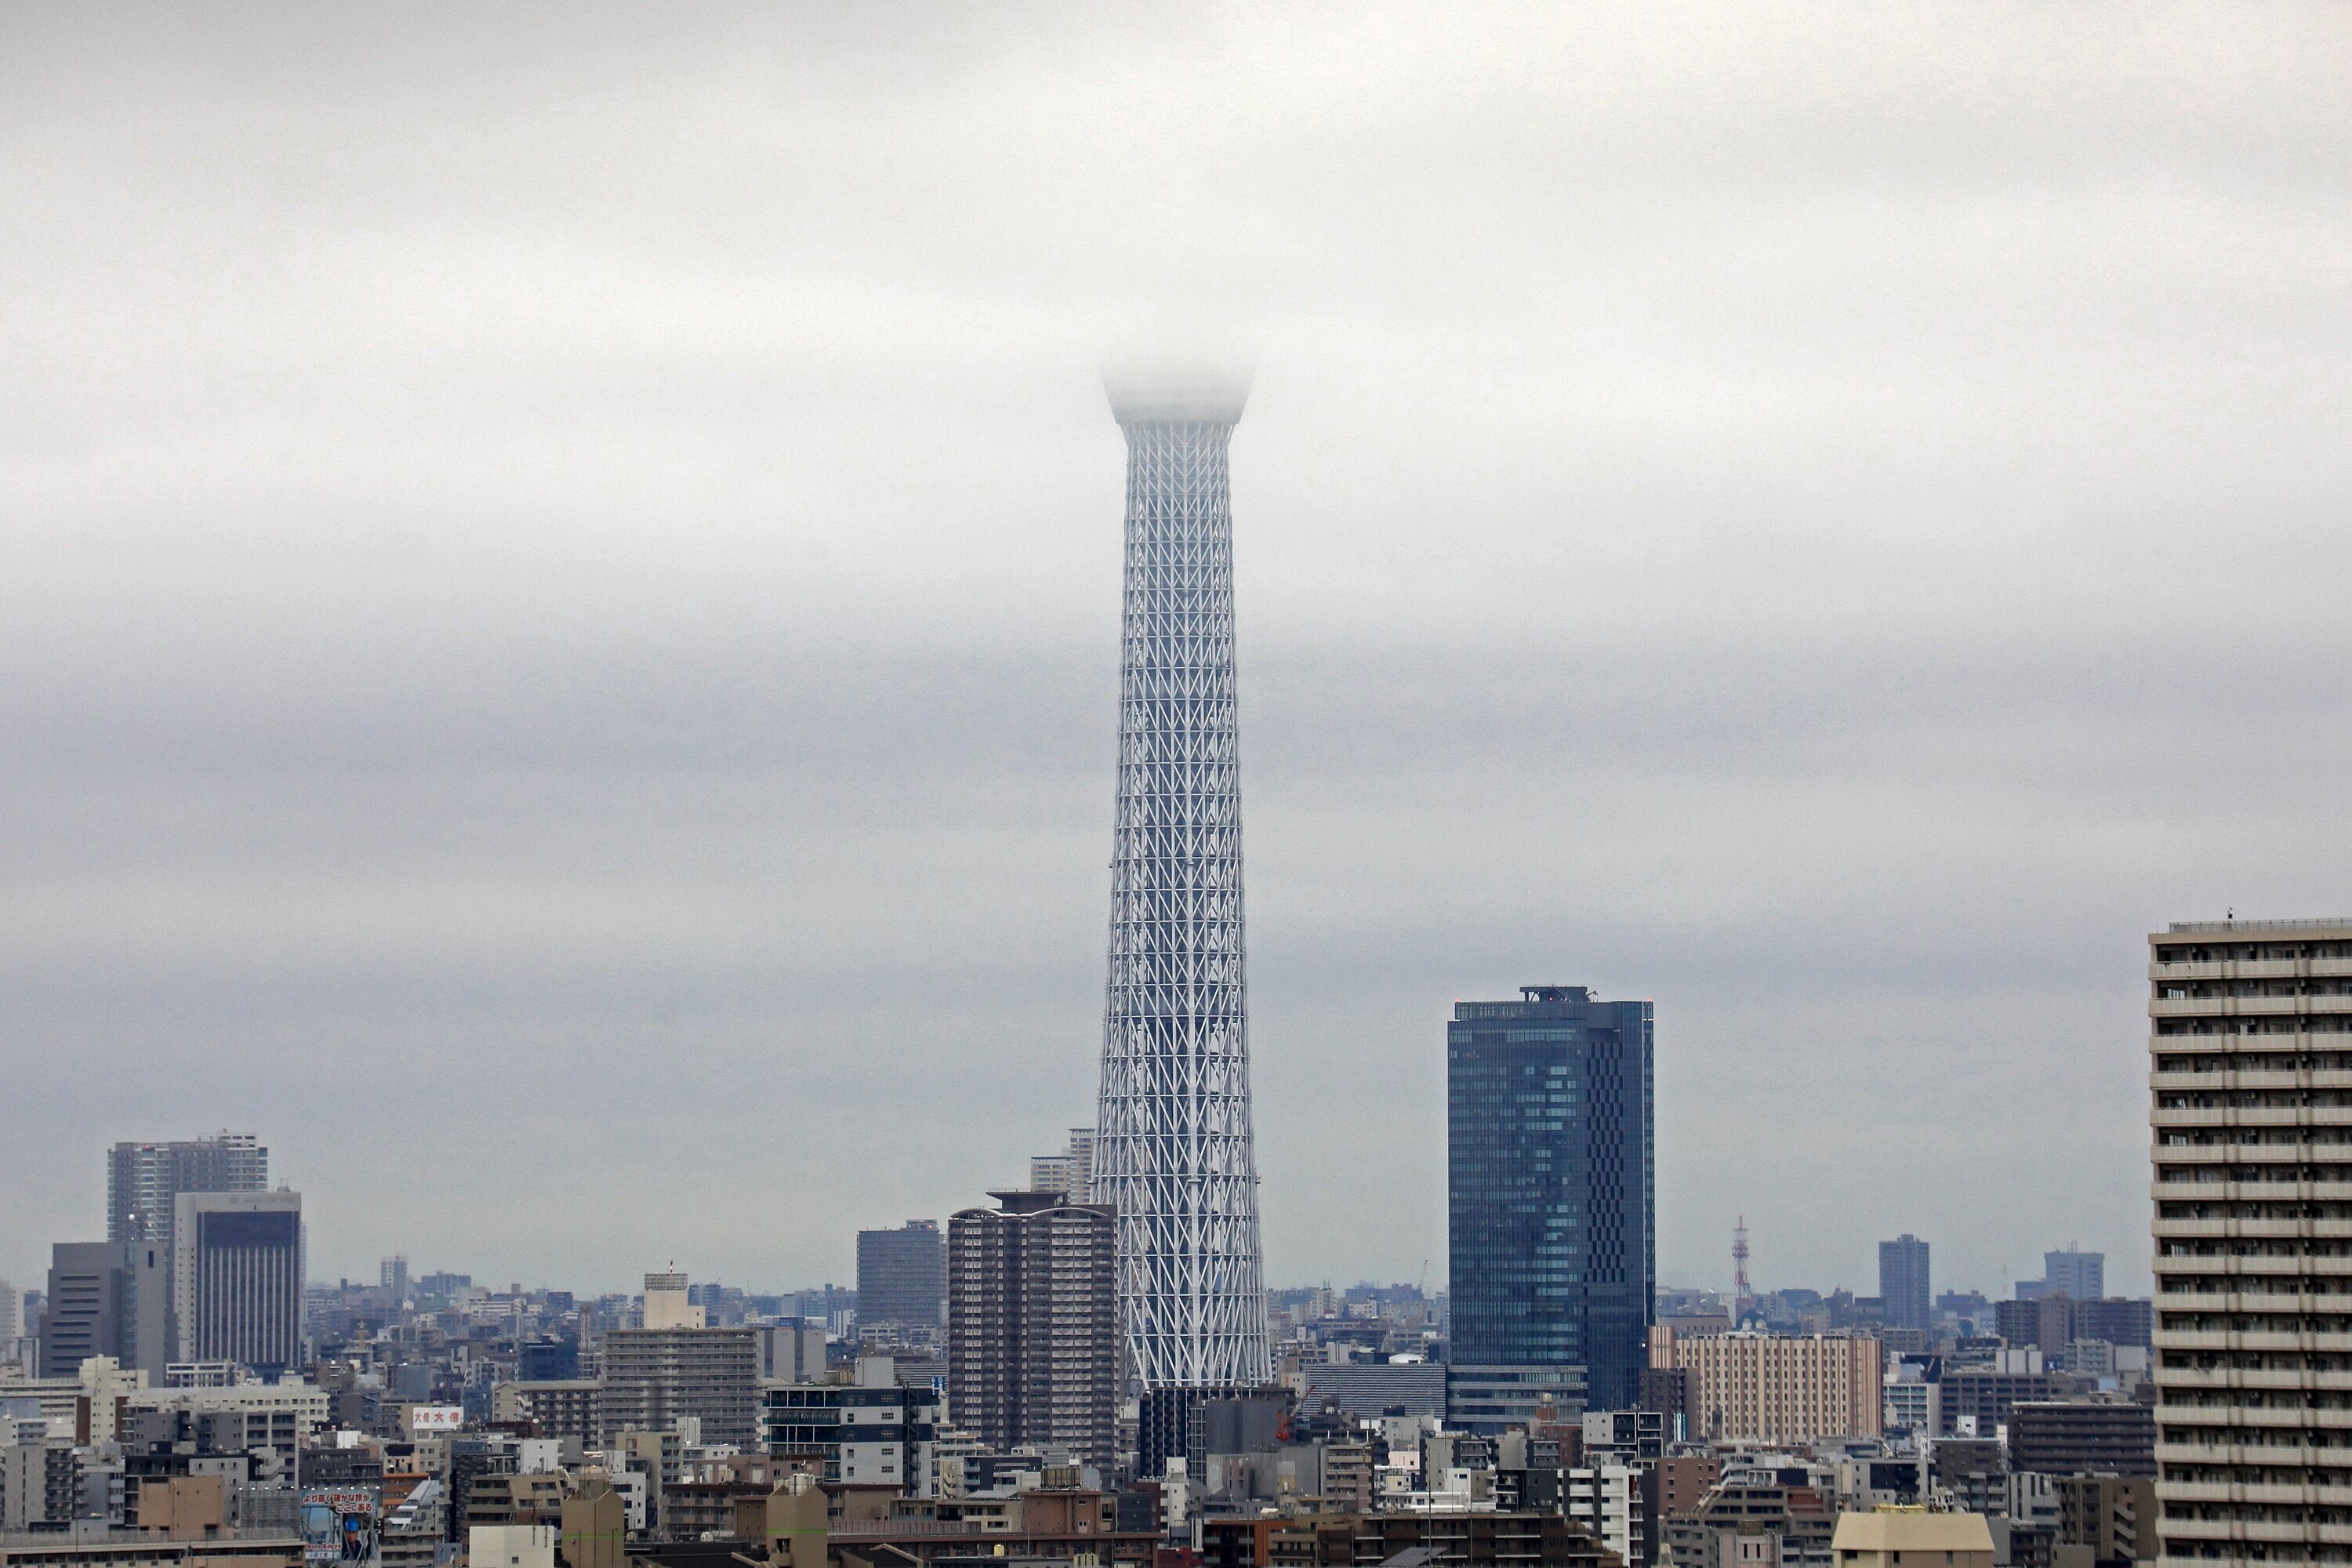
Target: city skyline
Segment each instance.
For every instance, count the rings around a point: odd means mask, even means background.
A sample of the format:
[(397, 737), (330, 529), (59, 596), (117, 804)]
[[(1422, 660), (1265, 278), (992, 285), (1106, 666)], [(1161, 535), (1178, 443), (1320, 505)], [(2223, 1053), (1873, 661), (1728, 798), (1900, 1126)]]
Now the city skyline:
[[(0, 1277), (34, 1282), (55, 1238), (103, 1234), (92, 1178), (111, 1142), (253, 1129), (312, 1217), (316, 1274), (373, 1278), (377, 1258), (614, 1289), (661, 1259), (781, 1286), (848, 1278), (853, 1231), (953, 1211), (1093, 1112), (1116, 704), (1117, 454), (1094, 367), (1134, 339), (1259, 366), (1232, 462), (1244, 490), (1257, 1163), (1276, 1282), (1443, 1275), (1443, 1068), (1427, 1026), (1448, 1004), (1556, 974), (1659, 1005), (1659, 1278), (1722, 1281), (1733, 1218), (1748, 1216), (1758, 1283), (1871, 1284), (1874, 1243), (1909, 1231), (1933, 1243), (1937, 1279), (1999, 1293), (2066, 1237), (2107, 1253), (2112, 1289), (2147, 1289), (2141, 940), (2168, 921), (2327, 913), (2352, 876), (2338, 799), (2345, 359), (2333, 348), (2352, 110), (2308, 68), (2347, 47), (2341, 15), (2288, 7), (2260, 29), (2167, 9), (2118, 34), (2079, 14), (1847, 26), (1779, 13), (1738, 27), (1623, 7), (1427, 19), (1377, 5), (1352, 16), (1087, 18), (1041, 51), (1031, 16), (917, 21), (901, 35), (783, 16), (663, 25), (587, 6), (559, 38), (480, 17), (429, 38), (369, 16), (110, 26), (64, 7), (26, 16), (1, 66), (12, 252), (5, 262), (6, 733)], [(855, 1172), (770, 1153), (797, 1117), (904, 1157)], [(2008, 1194), (2068, 1194), (2048, 1237), (2013, 1232)], [(531, 1194), (528, 1227), (480, 1199), (488, 1182)], [(1807, 1221), (1821, 1192), (1854, 1206), (1834, 1235)]]

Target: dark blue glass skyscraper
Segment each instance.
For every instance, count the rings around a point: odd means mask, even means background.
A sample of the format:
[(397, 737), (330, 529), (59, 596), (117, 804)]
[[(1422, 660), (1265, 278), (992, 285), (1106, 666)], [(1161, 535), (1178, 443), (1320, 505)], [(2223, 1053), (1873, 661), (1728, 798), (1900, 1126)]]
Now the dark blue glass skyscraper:
[(1461, 1367), (1584, 1368), (1588, 1408), (1619, 1410), (1635, 1404), (1653, 1309), (1654, 1177), (1652, 1003), (1593, 1001), (1585, 986), (1524, 986), (1520, 1002), (1458, 1002), (1448, 1030), (1451, 1362)]

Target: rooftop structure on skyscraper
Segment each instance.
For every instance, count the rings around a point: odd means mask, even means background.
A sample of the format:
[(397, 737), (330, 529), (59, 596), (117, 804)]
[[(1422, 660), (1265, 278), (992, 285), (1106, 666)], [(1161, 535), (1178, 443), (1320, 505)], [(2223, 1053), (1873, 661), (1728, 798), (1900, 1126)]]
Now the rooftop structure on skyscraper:
[(1111, 927), (1092, 1200), (1113, 1207), (1118, 1226), (1118, 1297), (1131, 1378), (1143, 1389), (1256, 1385), (1272, 1375), (1262, 1275), (1248, 1072), (1228, 444), (1245, 401), (1247, 382), (1227, 376), (1108, 377), (1108, 392), (1129, 447), (1125, 525), (1123, 639)]

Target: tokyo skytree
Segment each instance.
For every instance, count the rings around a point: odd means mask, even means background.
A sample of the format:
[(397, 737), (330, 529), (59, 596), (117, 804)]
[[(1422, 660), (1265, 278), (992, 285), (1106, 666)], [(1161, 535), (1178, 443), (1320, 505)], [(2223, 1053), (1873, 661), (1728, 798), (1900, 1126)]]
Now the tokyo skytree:
[(1107, 390), (1128, 445), (1121, 698), (1108, 984), (1093, 1199), (1117, 1206), (1117, 1290), (1132, 1383), (1145, 1390), (1265, 1384), (1272, 1375), (1260, 1249), (1248, 1068), (1228, 445), (1248, 390), (1240, 378), (1110, 380)]

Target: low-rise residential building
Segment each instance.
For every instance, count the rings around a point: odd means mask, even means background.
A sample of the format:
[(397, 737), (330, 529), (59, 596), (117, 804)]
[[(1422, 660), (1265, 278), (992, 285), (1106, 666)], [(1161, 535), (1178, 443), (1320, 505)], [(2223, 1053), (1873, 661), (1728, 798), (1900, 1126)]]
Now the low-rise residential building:
[(467, 1568), (555, 1568), (559, 1529), (553, 1524), (483, 1525), (472, 1527), (467, 1533)]
[[(835, 1497), (839, 1509), (826, 1523), (826, 1547), (835, 1561), (903, 1563), (950, 1561), (1092, 1561), (1102, 1568), (1150, 1565), (1160, 1540), (1157, 1530), (1121, 1530), (1114, 1497), (1090, 1489), (1030, 1490), (1012, 1499), (969, 1500), (890, 1499), (886, 1493), (863, 1509), (856, 1498)], [(794, 1549), (793, 1568), (803, 1562)]]
[(276, 1451), (290, 1470), (298, 1451), (329, 1424), (330, 1400), (324, 1389), (299, 1379), (289, 1379), (274, 1384), (245, 1383), (225, 1387), (146, 1388), (126, 1395), (123, 1407), (128, 1411), (181, 1413), (194, 1416), (226, 1415), (241, 1417), (245, 1427), (244, 1447), (253, 1448), (266, 1446)]
[(2056, 1401), (2079, 1392), (2087, 1385), (2065, 1374), (2048, 1372), (1947, 1368), (1940, 1382), (1942, 1435), (1992, 1438), (2008, 1421), (2011, 1409), (2020, 1403)]
[(2010, 1463), (2012, 1469), (2061, 1475), (2095, 1474), (2152, 1478), (2156, 1473), (2154, 1410), (2144, 1405), (2111, 1400), (2021, 1403), (2011, 1407), (2008, 1426)]
[(1629, 1568), (1644, 1568), (1654, 1561), (1654, 1487), (1646, 1471), (1622, 1464), (1607, 1463), (1588, 1467), (1565, 1468), (1561, 1473), (1561, 1510), (1614, 1553)]
[(1552, 1512), (1441, 1512), (1430, 1511), (1278, 1518), (1204, 1519), (1201, 1522), (1202, 1568), (1250, 1568), (1256, 1564), (1382, 1564), (1395, 1559), (1430, 1563), (1509, 1564), (1533, 1568), (1609, 1568), (1614, 1561), (1601, 1543), (1568, 1519)]
[(600, 1382), (596, 1379), (565, 1379), (501, 1383), (493, 1390), (493, 1418), (501, 1422), (530, 1423), (541, 1436), (575, 1438), (583, 1448), (593, 1447), (604, 1439), (598, 1430)]
[(1865, 1513), (1845, 1513), (1838, 1519), (1831, 1545), (1837, 1568), (1994, 1568), (1994, 1540), (1985, 1519), (1977, 1514), (1927, 1511), (1921, 1509), (1890, 1508)]
[[(1661, 1526), (1666, 1562), (1675, 1568), (1829, 1568), (1831, 1542), (1837, 1513), (1817, 1488), (1750, 1473), (1729, 1476), (1711, 1489), (1695, 1510), (1664, 1520)], [(1762, 1544), (1744, 1539), (1758, 1536), (1776, 1538)]]
[(761, 1391), (761, 1443), (769, 1456), (806, 1458), (815, 1461), (826, 1481), (886, 1484), (901, 1488), (911, 1497), (929, 1497), (937, 1490), (936, 1449), (940, 1401), (931, 1391), (905, 1388), (892, 1383), (879, 1386), (772, 1384)]
[(2156, 1482), (2147, 1477), (2075, 1476), (2058, 1479), (2059, 1527), (2055, 1553), (2058, 1568), (2097, 1568), (2101, 1564), (2137, 1563), (2158, 1558)]

